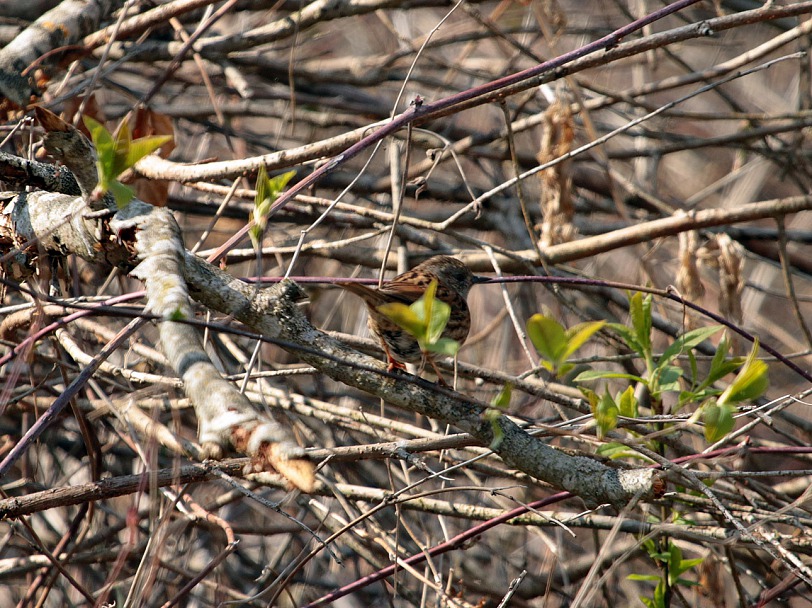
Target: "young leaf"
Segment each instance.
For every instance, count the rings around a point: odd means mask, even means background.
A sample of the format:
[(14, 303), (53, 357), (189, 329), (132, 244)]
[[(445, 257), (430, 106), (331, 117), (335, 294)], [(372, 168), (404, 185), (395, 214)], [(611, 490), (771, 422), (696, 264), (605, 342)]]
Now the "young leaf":
[(648, 464), (653, 464), (652, 460), (629, 447), (619, 443), (609, 442), (598, 446), (596, 453), (601, 456), (612, 459), (626, 458), (638, 460)]
[(682, 560), (682, 552), (679, 546), (669, 541), (668, 545), (669, 553), (667, 563), (670, 571), (678, 567)]
[(270, 207), (270, 185), (265, 166), (261, 165), (258, 171), (256, 186), (255, 185), (256, 192), (254, 202), (254, 207), (251, 213), (251, 220), (253, 224), (249, 230), (249, 235), (255, 249), (258, 249), (267, 224), (267, 213)]
[(126, 164), (128, 153), (132, 140), (130, 131), (126, 120), (119, 125), (118, 131), (115, 134), (115, 150), (113, 172), (114, 177), (118, 176), (130, 166)]
[(640, 581), (659, 581), (661, 578), (657, 575), (633, 574), (627, 576), (627, 580)]
[(490, 404), (493, 407), (498, 408), (503, 410), (508, 408), (512, 393), (512, 386), (509, 382), (503, 386), (503, 387), (499, 393), (493, 399)]
[(700, 564), (704, 561), (704, 558), (692, 558), (694, 559), (682, 560), (679, 565), (679, 566), (675, 571), (677, 574), (677, 581), (681, 584), (695, 584), (680, 578), (678, 576)]
[(720, 440), (732, 430), (734, 426), (733, 414), (734, 410), (730, 405), (720, 405), (711, 401), (703, 407), (703, 416), (705, 427), (705, 437), (707, 442), (712, 444)]
[(619, 372), (613, 372), (601, 370), (586, 370), (574, 378), (574, 382), (583, 382), (606, 378), (627, 379), (636, 382), (645, 382), (642, 378), (636, 375)]
[(90, 133), (97, 155), (97, 166), (99, 177), (99, 184), (98, 188), (102, 195), (109, 191), (113, 194), (118, 208), (124, 208), (134, 196), (132, 189), (120, 183), (117, 179), (120, 174), (129, 169), (141, 159), (170, 141), (172, 137), (168, 135), (146, 137), (132, 140), (130, 131), (126, 121), (122, 122), (116, 135), (115, 139), (103, 125), (89, 116), (85, 116), (83, 120)]
[(484, 414), (485, 417), (490, 423), (493, 435), (493, 438), (488, 448), (494, 451), (498, 449), (504, 438), (504, 432), (499, 423), (500, 415), (499, 410), (488, 408)]
[(449, 338), (442, 337), (433, 342), (429, 341), (425, 342), (424, 350), (446, 356), (453, 357), (458, 353), (460, 346), (459, 342)]
[(697, 384), (699, 375), (698, 368), (697, 360), (695, 354), (692, 350), (688, 350), (687, 355), (689, 360), (690, 370), (692, 380), (692, 384), (695, 386)]
[(415, 338), (423, 352), (431, 352), (455, 357), (460, 345), (452, 339), (442, 337), (450, 315), (450, 306), (436, 298), (437, 280), (430, 283), (422, 297), (410, 305), (394, 302), (381, 305), (377, 309), (395, 323)]
[(607, 391), (604, 395), (598, 402), (594, 409), (593, 413), (596, 421), (598, 432), (598, 438), (602, 439), (607, 433), (616, 428), (619, 409), (615, 402)]
[(172, 136), (168, 135), (155, 135), (141, 138), (132, 141), (129, 146), (125, 160), (126, 168), (132, 167), (143, 158), (154, 152), (172, 140)]
[(97, 164), (100, 183), (101, 188), (106, 192), (109, 188), (109, 181), (114, 177), (115, 153), (115, 143), (109, 131), (99, 122), (88, 116), (84, 116), (83, 120), (89, 132), (97, 154)]
[(601, 321), (586, 322), (578, 324), (566, 330), (566, 347), (561, 356), (561, 360), (566, 360), (580, 348), (589, 338), (606, 325), (606, 321), (600, 320)]
[(657, 379), (657, 383), (658, 393), (679, 391), (680, 387), (679, 381), (683, 374), (682, 368), (675, 366), (667, 366), (658, 370)]
[(600, 398), (594, 391), (590, 389), (583, 386), (578, 386), (579, 390), (584, 396), (593, 411), (597, 404)]
[(567, 337), (566, 332), (562, 325), (552, 318), (539, 314), (535, 314), (527, 321), (526, 328), (531, 341), (538, 352), (542, 357), (552, 363), (555, 368), (563, 360), (562, 355), (565, 351), (567, 346)]
[(509, 404), (512, 390), (512, 386), (508, 382), (494, 398), (491, 402), (491, 407), (486, 410), (485, 415), (486, 419), (490, 422), (493, 434), (493, 439), (489, 447), (492, 450), (497, 450), (504, 437), (504, 432), (497, 420), (501, 415), (501, 410), (506, 410)]
[(618, 395), (617, 399), (620, 415), (629, 418), (637, 418), (638, 414), (638, 402), (635, 396), (633, 387), (630, 385), (622, 393)]
[(699, 328), (689, 331), (679, 337), (663, 352), (658, 361), (658, 366), (662, 366), (670, 362), (675, 357), (692, 349), (711, 336), (724, 328), (720, 325), (714, 325), (714, 326)]
[(418, 340), (425, 338), (426, 326), (423, 320), (411, 306), (398, 302), (394, 302), (377, 306), (379, 311)]
[(639, 355), (646, 356), (642, 345), (638, 342), (635, 331), (625, 325), (617, 323), (608, 323), (607, 327), (617, 334), (620, 339), (633, 351)]
[(278, 198), (279, 194), (283, 192), (292, 178), (296, 175), (296, 170), (291, 170), (273, 177), (269, 179), (269, 187), (268, 198), (271, 198), (273, 202)]
[(437, 280), (432, 280), (423, 297), (424, 301), (425, 318), (428, 322), (427, 329), (427, 340), (428, 344), (434, 344), (439, 340), (449, 320), (451, 310), (449, 305), (435, 298), (437, 286)]
[(126, 206), (131, 201), (134, 196), (134, 191), (128, 186), (116, 180), (114, 180), (109, 184), (108, 191), (112, 193), (116, 201), (117, 207), (122, 208)]
[(642, 347), (644, 355), (650, 355), (651, 351), (651, 329), (652, 325), (651, 310), (652, 297), (649, 293), (644, 297), (642, 293), (636, 292), (630, 299), (629, 310), (632, 324), (638, 344)]
[(740, 357), (735, 357), (728, 360), (726, 358), (729, 351), (730, 343), (725, 335), (720, 342), (713, 357), (707, 377), (699, 388), (709, 386), (726, 375), (736, 370), (744, 363), (744, 359)]
[(764, 393), (769, 385), (768, 368), (765, 362), (756, 358), (759, 347), (757, 339), (744, 365), (734, 380), (721, 395), (718, 400), (719, 404), (733, 404), (754, 399)]
[(261, 165), (258, 171), (256, 186), (256, 193), (251, 218), (253, 225), (249, 231), (249, 235), (255, 248), (258, 247), (266, 228), (268, 215), (272, 208), (273, 204), (295, 174), (292, 170), (269, 179), (265, 166)]

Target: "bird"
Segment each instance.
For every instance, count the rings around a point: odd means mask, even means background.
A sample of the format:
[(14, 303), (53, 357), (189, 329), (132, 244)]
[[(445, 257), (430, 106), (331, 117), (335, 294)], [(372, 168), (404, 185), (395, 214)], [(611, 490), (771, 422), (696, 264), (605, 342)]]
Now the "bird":
[(430, 258), (411, 269), (383, 283), (380, 287), (373, 287), (353, 282), (338, 282), (337, 286), (360, 297), (366, 304), (368, 311), (368, 325), (371, 332), (377, 336), (387, 357), (387, 371), (406, 369), (403, 363), (415, 363), (428, 361), (434, 369), (441, 384), (445, 384), (431, 357), (422, 351), (416, 339), (377, 309), (382, 305), (395, 302), (410, 305), (422, 297), (432, 281), (437, 280), (435, 298), (450, 306), (450, 316), (441, 337), (452, 339), (462, 345), (469, 334), (471, 318), (466, 299), (472, 286), (489, 279), (474, 275), (462, 261), (448, 255), (439, 255)]

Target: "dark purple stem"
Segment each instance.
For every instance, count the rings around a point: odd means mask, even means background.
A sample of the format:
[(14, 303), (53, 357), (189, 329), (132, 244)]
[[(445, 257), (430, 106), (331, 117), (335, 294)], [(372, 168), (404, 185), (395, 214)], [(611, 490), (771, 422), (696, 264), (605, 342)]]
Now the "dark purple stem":
[[(496, 278), (487, 282), (494, 283), (514, 283), (537, 282), (564, 285), (573, 285), (612, 288), (649, 293), (674, 301), (703, 315), (730, 329), (753, 344), (756, 338), (750, 333), (719, 315), (683, 298), (678, 294), (672, 291), (596, 279), (588, 279), (576, 277), (536, 276), (512, 276)], [(776, 350), (764, 342), (759, 342), (762, 349), (798, 374), (812, 384), (812, 375)], [(332, 277), (295, 277), (294, 280), (301, 283), (322, 283), (327, 284), (339, 281), (372, 284), (378, 282), (373, 279), (340, 279)], [(276, 282), (282, 279), (263, 277), (262, 281)]]

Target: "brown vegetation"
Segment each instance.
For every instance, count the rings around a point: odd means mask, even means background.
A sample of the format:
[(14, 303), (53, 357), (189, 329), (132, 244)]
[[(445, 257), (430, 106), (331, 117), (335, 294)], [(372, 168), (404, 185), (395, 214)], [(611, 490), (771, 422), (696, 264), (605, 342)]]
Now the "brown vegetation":
[[(806, 137), (812, 123), (811, 2), (660, 3), (549, 1), (468, 3), (361, 1), (170, 0), (162, 3), (65, 0), (31, 12), (0, 0), (0, 109), (5, 137), (0, 157), (0, 271), (0, 584), (17, 605), (217, 606), (230, 601), (252, 606), (633, 606), (703, 606), (812, 605), (809, 385), (812, 174)], [(387, 369), (360, 302), (332, 284), (349, 278), (391, 276), (437, 254), (453, 255), (493, 281), (471, 290), (472, 328), (456, 362), (437, 360), (450, 387), (437, 385), (429, 365), (420, 378)], [(630, 325), (629, 300), (637, 288), (651, 293), (654, 353), (663, 353), (682, 333), (724, 323), (732, 355), (747, 356), (757, 335), (771, 382), (765, 395), (736, 402), (734, 430), (713, 438), (712, 401), (678, 399), (709, 372), (721, 332), (674, 357), (684, 376), (661, 397), (651, 394), (651, 371), (617, 331), (605, 326), (566, 362), (575, 368), (554, 378), (525, 330), (527, 319), (540, 312), (568, 327), (596, 319)], [(173, 140), (120, 175), (137, 197), (123, 210), (100, 186), (84, 115), (115, 131), (126, 116), (133, 138), (169, 135)], [(262, 221), (253, 203), (260, 166), (271, 176), (297, 171)], [(630, 376), (639, 411), (605, 428), (603, 393), (622, 394)], [(614, 370), (617, 379), (576, 383), (576, 374), (586, 370)], [(506, 408), (495, 402), (506, 384), (513, 388)], [(734, 381), (734, 369), (715, 383), (720, 392)], [(266, 222), (258, 249), (248, 232)]]

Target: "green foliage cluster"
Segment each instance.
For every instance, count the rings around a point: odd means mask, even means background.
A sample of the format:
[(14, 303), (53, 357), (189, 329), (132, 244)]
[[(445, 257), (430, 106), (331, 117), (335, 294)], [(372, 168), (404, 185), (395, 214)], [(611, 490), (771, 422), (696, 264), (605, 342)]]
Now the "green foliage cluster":
[(267, 220), (271, 209), (274, 203), (290, 181), (295, 176), (296, 171), (289, 171), (272, 177), (268, 176), (265, 166), (261, 165), (258, 172), (254, 205), (251, 216), (252, 224), (249, 233), (253, 246), (259, 249), (267, 224)]
[(640, 598), (647, 608), (664, 608), (668, 605), (667, 596), (670, 588), (677, 585), (690, 586), (696, 586), (698, 583), (681, 577), (684, 573), (701, 564), (704, 558), (683, 559), (681, 549), (670, 540), (667, 544), (667, 551), (661, 551), (654, 540), (648, 539), (643, 542), (643, 546), (651, 559), (662, 567), (667, 576), (638, 574), (633, 574), (627, 577), (631, 580), (644, 581), (653, 581), (657, 583), (652, 598), (642, 597)]
[(128, 186), (120, 182), (118, 178), (122, 173), (131, 168), (140, 160), (173, 139), (171, 135), (148, 136), (133, 140), (127, 121), (123, 121), (114, 137), (100, 122), (86, 115), (83, 120), (90, 133), (97, 155), (97, 166), (99, 182), (96, 190), (100, 198), (109, 192), (114, 196), (118, 208), (123, 208), (134, 198), (134, 191)]
[[(596, 369), (580, 372), (573, 380), (589, 402), (594, 416), (598, 437), (602, 438), (616, 429), (620, 417), (632, 420), (638, 419), (640, 406), (634, 387), (643, 387), (647, 392), (652, 413), (663, 414), (666, 396), (675, 402), (670, 411), (673, 415), (690, 404), (699, 404), (687, 422), (695, 423), (702, 419), (706, 441), (713, 444), (732, 432), (738, 404), (755, 399), (765, 392), (769, 383), (766, 364), (757, 358), (758, 340), (746, 358), (729, 357), (730, 343), (725, 335), (721, 339), (705, 375), (701, 377), (695, 351), (697, 346), (724, 329), (718, 325), (690, 330), (678, 337), (659, 355), (654, 353), (652, 338), (652, 296), (637, 293), (629, 297), (629, 324), (596, 322), (580, 324), (567, 330), (553, 319), (535, 314), (527, 323), (528, 335), (542, 359), (541, 366), (559, 378), (574, 369), (569, 359), (597, 330), (605, 329), (613, 333), (629, 351), (643, 361), (646, 370), (641, 374)], [(669, 603), (670, 591), (673, 586), (695, 584), (681, 576), (701, 562), (702, 558), (683, 560), (681, 550), (666, 538), (660, 544), (650, 539), (643, 542), (651, 558), (663, 570), (659, 575), (633, 574), (631, 579), (658, 581), (652, 598), (640, 597), (647, 608), (665, 608)], [(621, 442), (610, 442), (602, 444), (598, 452), (610, 458), (647, 458)], [(607, 386), (602, 395), (585, 385), (598, 380), (620, 380), (629, 383), (613, 395)], [(662, 446), (654, 439), (644, 440), (646, 447), (660, 453)], [(724, 377), (738, 370), (734, 379), (725, 387), (718, 386)], [(653, 431), (668, 432), (668, 423), (658, 422)], [(687, 359), (689, 375), (678, 363), (680, 356)]]
[(397, 302), (392, 302), (379, 306), (378, 310), (416, 339), (421, 349), (424, 354), (437, 354), (455, 357), (461, 345), (452, 339), (441, 337), (450, 317), (451, 310), (449, 305), (436, 298), (437, 281), (433, 279), (427, 288), (423, 296), (410, 305)]

